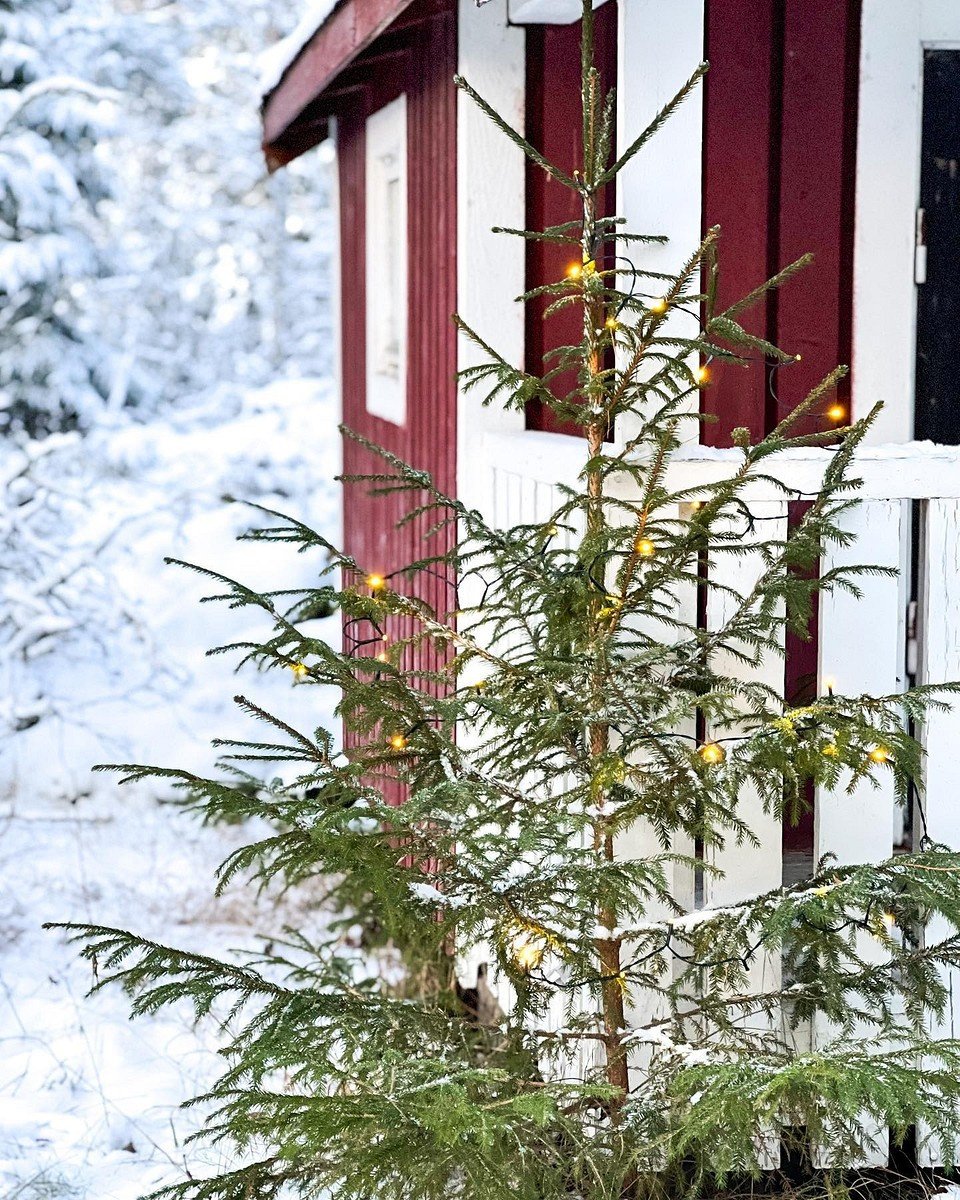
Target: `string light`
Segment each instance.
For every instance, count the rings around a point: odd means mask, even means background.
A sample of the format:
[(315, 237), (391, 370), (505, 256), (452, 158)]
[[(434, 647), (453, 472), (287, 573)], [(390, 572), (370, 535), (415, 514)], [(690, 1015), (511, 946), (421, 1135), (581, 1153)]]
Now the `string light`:
[(881, 915), (882, 922), (888, 934), (896, 927), (897, 923), (895, 915), (891, 911), (886, 911)]
[(724, 761), (726, 753), (722, 746), (714, 742), (708, 742), (701, 746), (697, 752), (703, 761), (709, 765), (715, 765)]
[(835, 742), (831, 742), (824, 745), (821, 750), (822, 755), (830, 758), (839, 757), (839, 748)]
[(846, 418), (846, 409), (842, 404), (836, 403), (829, 408), (826, 413), (827, 418), (834, 423), (838, 423), (842, 421)]
[(587, 277), (595, 273), (596, 261), (591, 259), (580, 263), (571, 263), (566, 270), (566, 276), (572, 280), (578, 280), (584, 277)]
[(634, 543), (634, 550), (636, 554), (642, 557), (650, 557), (654, 555), (656, 551), (655, 543), (649, 537), (638, 537)]
[(309, 675), (309, 669), (303, 662), (295, 662), (288, 665), (294, 677), (295, 682), (300, 682)]
[(383, 663), (387, 663), (389, 660), (389, 656), (386, 651), (381, 650), (381, 651), (377, 653), (375, 657), (377, 662)]
[(614, 331), (620, 327), (620, 324), (614, 316), (609, 316), (604, 323), (607, 330)]
[(368, 588), (375, 592), (383, 589), (386, 585), (386, 580), (384, 576), (378, 573), (372, 573), (367, 575), (365, 581)]
[(836, 679), (833, 675), (824, 676), (823, 685), (826, 691), (827, 697), (833, 697), (836, 685)]
[(547, 943), (545, 938), (525, 928), (521, 928), (510, 938), (509, 945), (510, 953), (518, 969), (526, 973), (536, 968), (542, 961), (547, 949)]
[(704, 365), (700, 365), (695, 372), (695, 377), (698, 383), (702, 386), (707, 384), (710, 380), (710, 370)]
[(403, 734), (398, 732), (393, 734), (389, 739), (389, 743), (392, 749), (399, 751), (404, 750), (407, 746), (408, 743), (406, 738)]
[(668, 307), (668, 303), (666, 299), (661, 297), (654, 300), (649, 304), (648, 308), (651, 313), (658, 315), (665, 313)]
[(882, 745), (878, 745), (869, 751), (868, 757), (870, 761), (876, 764), (883, 764), (889, 762), (892, 757), (890, 750), (886, 747)]

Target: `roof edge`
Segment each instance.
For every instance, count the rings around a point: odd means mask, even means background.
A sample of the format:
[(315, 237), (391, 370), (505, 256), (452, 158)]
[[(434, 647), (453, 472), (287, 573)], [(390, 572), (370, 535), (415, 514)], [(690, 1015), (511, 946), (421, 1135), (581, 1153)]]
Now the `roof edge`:
[(306, 145), (292, 153), (282, 147), (283, 138), (291, 132), (306, 108), (318, 99), (343, 70), (364, 50), (411, 4), (413, 0), (332, 0), (320, 0), (307, 15), (320, 13), (324, 4), (330, 6), (327, 14), (312, 34), (306, 34), (306, 18), (288, 40), (290, 48), (302, 37), (303, 41), (288, 64), (281, 69), (277, 82), (262, 100), (263, 146), (269, 165), (282, 165), (310, 146)]

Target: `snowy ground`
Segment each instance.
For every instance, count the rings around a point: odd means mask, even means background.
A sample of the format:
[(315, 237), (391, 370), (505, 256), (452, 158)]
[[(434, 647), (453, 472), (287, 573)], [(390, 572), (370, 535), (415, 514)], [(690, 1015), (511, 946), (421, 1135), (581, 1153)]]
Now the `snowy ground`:
[[(125, 423), (85, 441), (81, 460), (66, 446), (52, 476), (78, 506), (77, 533), (98, 543), (113, 524), (120, 529), (94, 571), (76, 583), (92, 592), (91, 611), (124, 614), (107, 627), (79, 629), (28, 664), (34, 676), (6, 681), (26, 708), (44, 691), (51, 701), (41, 722), (0, 744), (0, 1197), (30, 1200), (55, 1196), (130, 1200), (162, 1182), (185, 1177), (185, 1139), (198, 1117), (176, 1108), (217, 1073), (215, 1030), (194, 1030), (185, 1014), (130, 1023), (125, 997), (112, 991), (85, 1000), (90, 973), (58, 935), (39, 929), (44, 920), (88, 920), (122, 925), (154, 938), (212, 952), (251, 943), (257, 932), (319, 922), (308, 901), (274, 912), (235, 889), (216, 902), (211, 898), (213, 869), (244, 836), (242, 829), (203, 829), (154, 790), (118, 789), (110, 776), (90, 776), (89, 765), (104, 758), (209, 768), (213, 756), (206, 745), (213, 734), (250, 736), (250, 726), (230, 702), (239, 685), (227, 659), (203, 659), (203, 648), (244, 633), (227, 610), (192, 603), (210, 587), (160, 563), (164, 554), (190, 559), (264, 586), (282, 586), (316, 577), (317, 563), (295, 558), (289, 549), (233, 543), (233, 535), (250, 521), (249, 511), (219, 499), (225, 492), (289, 510), (337, 538), (335, 421), (326, 384), (307, 381), (279, 382), (266, 389), (207, 397), (152, 424)], [(329, 698), (276, 672), (241, 679), (245, 692), (309, 729), (331, 722)]]

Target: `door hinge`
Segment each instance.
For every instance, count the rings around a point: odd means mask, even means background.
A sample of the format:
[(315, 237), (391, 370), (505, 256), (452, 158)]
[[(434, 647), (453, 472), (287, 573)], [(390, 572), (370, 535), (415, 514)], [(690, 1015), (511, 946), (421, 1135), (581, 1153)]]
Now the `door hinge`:
[(927, 280), (927, 254), (925, 208), (917, 208), (916, 213), (915, 236), (915, 284), (920, 285), (925, 284)]

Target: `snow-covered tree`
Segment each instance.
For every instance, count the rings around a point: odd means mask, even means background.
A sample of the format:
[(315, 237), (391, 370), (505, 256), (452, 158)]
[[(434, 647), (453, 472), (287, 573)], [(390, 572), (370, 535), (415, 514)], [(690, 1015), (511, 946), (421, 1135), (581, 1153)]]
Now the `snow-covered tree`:
[[(176, 5), (155, 5), (143, 0), (120, 6), (92, 37), (84, 0), (74, 0), (75, 42), (88, 44), (94, 79), (123, 91), (122, 120), (110, 145), (118, 176), (115, 202), (107, 206), (109, 229), (126, 256), (122, 267), (90, 300), (102, 328), (154, 403), (168, 404), (226, 381), (260, 386), (282, 369), (290, 373), (317, 374), (329, 367), (327, 167), (315, 157), (281, 178), (268, 179), (260, 146), (257, 64), (260, 51), (283, 32), (274, 7), (260, 1), (184, 0)], [(108, 33), (117, 49), (112, 59), (104, 59), (100, 48)]]
[[(172, 679), (150, 631), (156, 620), (149, 601), (118, 580), (132, 554), (130, 525), (165, 502), (183, 515), (202, 492), (201, 480), (177, 480), (162, 450), (149, 457), (139, 489), (132, 489), (117, 448), (138, 437), (135, 427), (160, 421), (153, 443), (167, 448), (190, 427), (224, 426), (247, 415), (246, 391), (280, 376), (319, 376), (329, 362), (326, 167), (318, 162), (285, 180), (267, 180), (259, 144), (257, 54), (283, 31), (266, 0), (185, 0), (175, 5), (143, 0), (0, 0), (0, 433), (0, 542), (8, 571), (0, 588), (0, 675), (5, 683), (0, 736), (49, 737), (80, 720), (97, 730), (87, 752), (109, 736), (90, 709), (90, 695), (143, 696)], [(266, 498), (276, 486), (272, 463), (287, 460), (279, 446), (264, 461), (244, 496)], [(235, 461), (229, 448), (207, 476), (211, 487)]]
[[(727, 907), (682, 913), (672, 887), (674, 869), (711, 870), (711, 849), (753, 839), (745, 797), (783, 820), (817, 784), (834, 793), (889, 771), (903, 800), (919, 784), (920, 748), (907, 728), (958, 686), (885, 696), (825, 695), (795, 706), (752, 674), (792, 630), (802, 634), (821, 591), (852, 588), (869, 566), (813, 572), (825, 546), (848, 541), (841, 519), (853, 501), (856, 452), (870, 421), (824, 434), (836, 445), (818, 492), (788, 533), (770, 532), (751, 512), (751, 489), (777, 456), (818, 439), (795, 436), (798, 420), (825, 402), (842, 371), (832, 374), (755, 446), (738, 430), (739, 463), (696, 487), (672, 482), (670, 465), (694, 421), (703, 360), (793, 359), (743, 328), (741, 315), (804, 265), (799, 261), (729, 308), (716, 305), (717, 231), (711, 229), (676, 276), (649, 278), (610, 251), (631, 234), (598, 212), (601, 193), (699, 82), (700, 70), (618, 159), (611, 146), (613, 95), (604, 97), (590, 59), (592, 4), (584, 0), (583, 162), (572, 175), (547, 160), (460, 79), (459, 86), (518, 147), (582, 202), (582, 220), (523, 235), (567, 245), (575, 261), (565, 277), (535, 292), (582, 315), (580, 340), (555, 348), (545, 378), (518, 369), (460, 324), (485, 354), (462, 382), (514, 407), (536, 398), (583, 432), (582, 471), (546, 520), (498, 530), (387, 452), (374, 488), (405, 491), (427, 524), (457, 529), (457, 546), (385, 577), (337, 552), (301, 522), (266, 511), (249, 537), (318, 553), (326, 581), (302, 592), (265, 591), (201, 567), (220, 599), (270, 621), (270, 635), (223, 648), (296, 681), (305, 719), (291, 722), (240, 696), (240, 708), (267, 729), (262, 739), (227, 741), (223, 770), (206, 777), (175, 768), (126, 767), (126, 778), (173, 782), (205, 820), (259, 818), (270, 828), (223, 863), (220, 878), (292, 887), (325, 875), (344, 904), (406, 948), (417, 968), (402, 981), (356, 977), (355, 964), (291, 931), (243, 961), (221, 961), (96, 924), (69, 927), (98, 971), (98, 987), (122, 982), (143, 1014), (183, 1000), (224, 1021), (226, 1071), (210, 1092), (209, 1139), (234, 1151), (234, 1162), (158, 1194), (194, 1200), (334, 1196), (341, 1200), (609, 1200), (747, 1193), (755, 1187), (770, 1142), (798, 1158), (817, 1146), (827, 1166), (806, 1181), (823, 1196), (845, 1194), (846, 1170), (888, 1135), (915, 1126), (954, 1161), (960, 1099), (960, 1042), (929, 1033), (948, 998), (941, 968), (960, 966), (960, 856), (940, 845), (865, 866), (821, 864), (812, 879)], [(724, 617), (707, 630), (677, 604), (678, 592), (704, 586), (703, 563), (739, 564), (748, 553), (759, 571), (723, 574)], [(484, 953), (498, 979), (485, 1003), (456, 987), (452, 950)], [(314, 729), (313, 685), (335, 686), (352, 739), (339, 754), (331, 731)], [(417, 576), (442, 571), (470, 586), (442, 612), (417, 599)], [(335, 602), (345, 616), (342, 650), (315, 636), (311, 616)], [(833, 1034), (807, 1049), (792, 1034), (806, 1020)], [(613, 421), (635, 428), (623, 448), (604, 440)], [(258, 779), (263, 763), (285, 763), (294, 778)], [(384, 781), (406, 785), (406, 803), (390, 806)], [(680, 311), (689, 325), (678, 335), (668, 320)]]
[(60, 38), (65, 6), (53, 0), (28, 0), (12, 4), (0, 2), (0, 433), (35, 436), (89, 423), (110, 390), (109, 351), (86, 323), (79, 302), (83, 282), (104, 272), (105, 259), (97, 231), (97, 208), (108, 192), (100, 149), (111, 114), (110, 94), (76, 73)]

